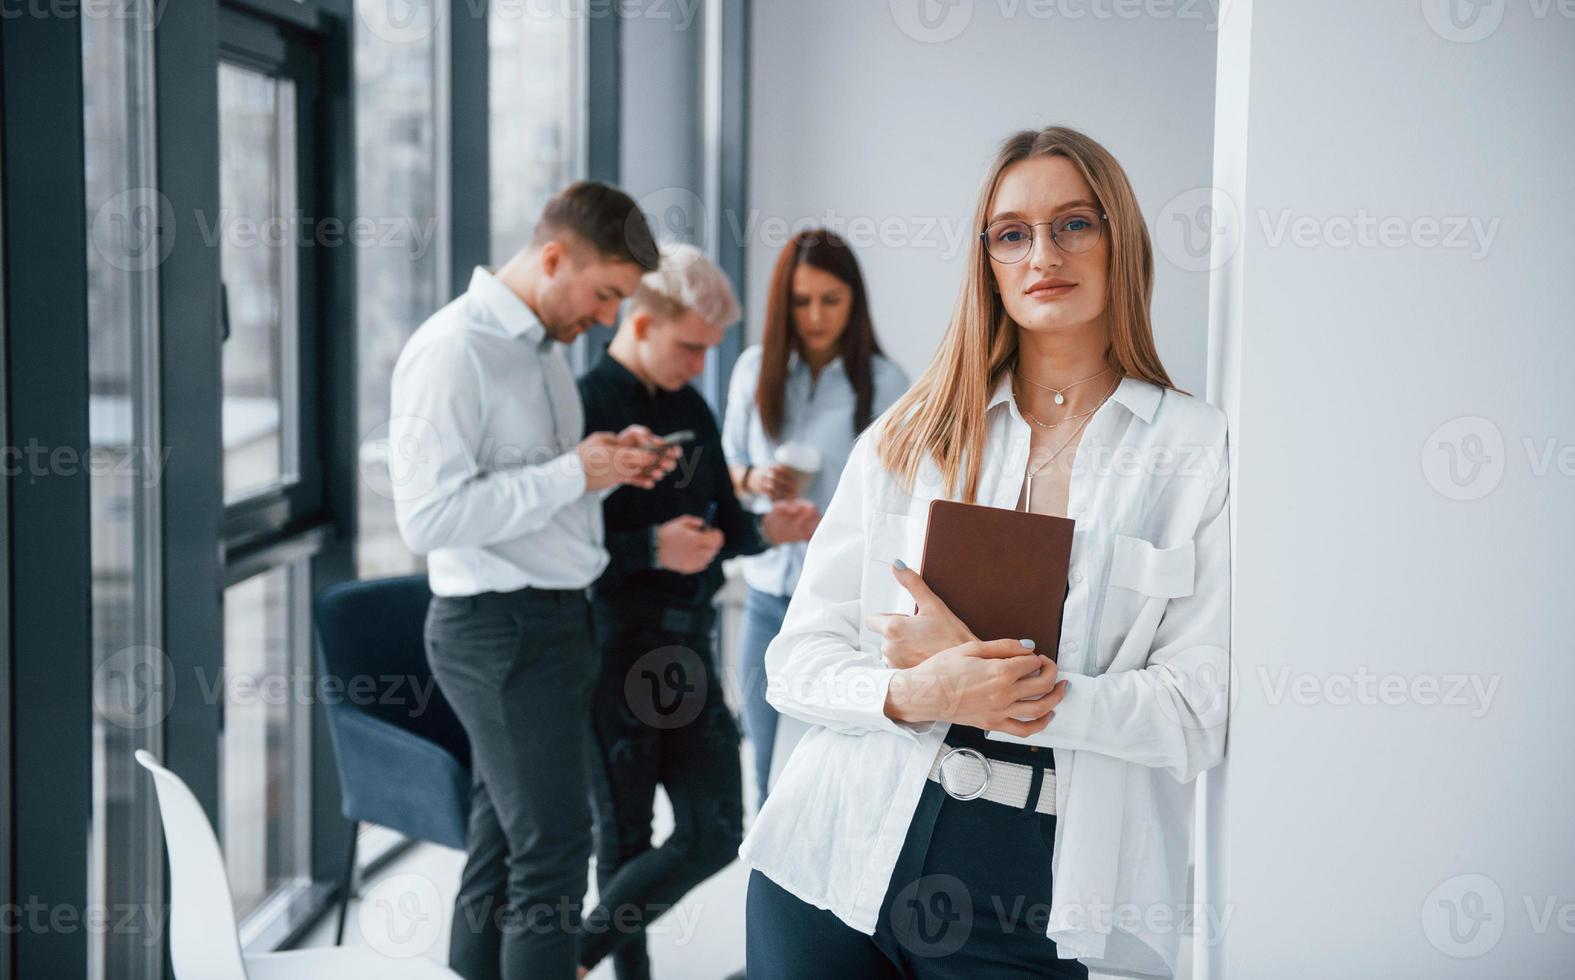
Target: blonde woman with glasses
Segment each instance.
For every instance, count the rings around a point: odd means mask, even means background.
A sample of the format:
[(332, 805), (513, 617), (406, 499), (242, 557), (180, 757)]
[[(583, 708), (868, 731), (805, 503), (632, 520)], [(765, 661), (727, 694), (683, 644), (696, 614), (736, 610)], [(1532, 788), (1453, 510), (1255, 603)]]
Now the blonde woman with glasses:
[[(1150, 321), (1153, 263), (1150, 239), (1126, 174), (1108, 150), (1078, 131), (1055, 126), (1006, 139), (981, 188), (965, 281), (940, 350), (920, 380), (858, 440), (809, 550), (781, 632), (766, 652), (770, 704), (815, 725), (797, 747), (739, 851), (751, 867), (747, 907), (750, 980), (823, 977), (1086, 977), (1089, 970), (1143, 977), (1173, 976), (1186, 893), (1193, 780), (1224, 755), (1229, 631), (1228, 464), (1224, 413), (1174, 387), (1156, 353)], [(917, 576), (929, 501), (941, 498), (1072, 518), (1076, 523), (1066, 593), (1058, 651), (1038, 650), (1016, 637), (973, 636)]]

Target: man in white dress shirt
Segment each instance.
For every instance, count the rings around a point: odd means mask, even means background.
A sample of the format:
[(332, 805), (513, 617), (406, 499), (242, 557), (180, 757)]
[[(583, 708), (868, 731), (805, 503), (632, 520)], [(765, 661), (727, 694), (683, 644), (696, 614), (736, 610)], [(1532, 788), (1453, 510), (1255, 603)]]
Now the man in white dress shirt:
[(653, 435), (644, 427), (584, 435), (584, 413), (564, 347), (595, 323), (608, 323), (659, 257), (647, 223), (627, 194), (603, 184), (582, 181), (563, 190), (547, 204), (531, 242), (495, 272), (477, 268), (466, 292), (424, 322), (407, 343), (393, 371), (390, 441), (398, 527), (409, 548), (426, 556), (433, 597), (426, 624), (427, 650), (435, 676), (470, 737), (474, 778), (466, 859), (451, 932), (450, 966), (468, 980), (565, 980), (576, 975), (575, 945), (593, 840), (585, 766), (587, 719), (598, 666), (586, 589), (606, 567), (601, 500), (621, 484), (649, 488), (673, 469), (679, 451), (648, 448)]

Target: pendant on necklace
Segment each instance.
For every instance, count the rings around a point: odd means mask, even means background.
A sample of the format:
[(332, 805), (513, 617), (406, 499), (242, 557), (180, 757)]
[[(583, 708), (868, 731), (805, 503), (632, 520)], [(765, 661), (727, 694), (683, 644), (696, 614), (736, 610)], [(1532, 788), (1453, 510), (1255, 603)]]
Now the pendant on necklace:
[(1062, 405), (1065, 401), (1064, 396), (1061, 392), (1057, 392), (1054, 399), (1054, 403), (1057, 405)]

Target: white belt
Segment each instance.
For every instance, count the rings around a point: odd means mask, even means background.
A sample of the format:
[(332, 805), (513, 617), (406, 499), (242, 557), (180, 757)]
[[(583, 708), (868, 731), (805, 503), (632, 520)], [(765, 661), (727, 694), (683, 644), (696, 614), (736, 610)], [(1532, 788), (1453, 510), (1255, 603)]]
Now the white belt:
[[(947, 794), (958, 800), (984, 799), (1019, 809), (1024, 807), (1032, 782), (1034, 770), (1042, 767), (987, 758), (974, 748), (943, 745), (932, 763), (928, 778), (939, 783)], [(1046, 768), (1034, 810), (1043, 814), (1056, 814), (1056, 774), (1054, 769)]]

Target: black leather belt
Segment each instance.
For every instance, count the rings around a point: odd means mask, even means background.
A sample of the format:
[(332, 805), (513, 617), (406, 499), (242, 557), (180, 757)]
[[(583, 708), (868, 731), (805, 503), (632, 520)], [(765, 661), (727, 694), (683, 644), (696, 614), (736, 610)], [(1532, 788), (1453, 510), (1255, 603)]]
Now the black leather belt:
[(523, 604), (536, 605), (548, 603), (556, 604), (588, 602), (587, 589), (542, 589), (534, 587), (525, 587), (520, 589), (507, 592), (485, 592), (466, 597), (455, 597), (454, 601), (462, 603), (467, 609), (512, 608)]

